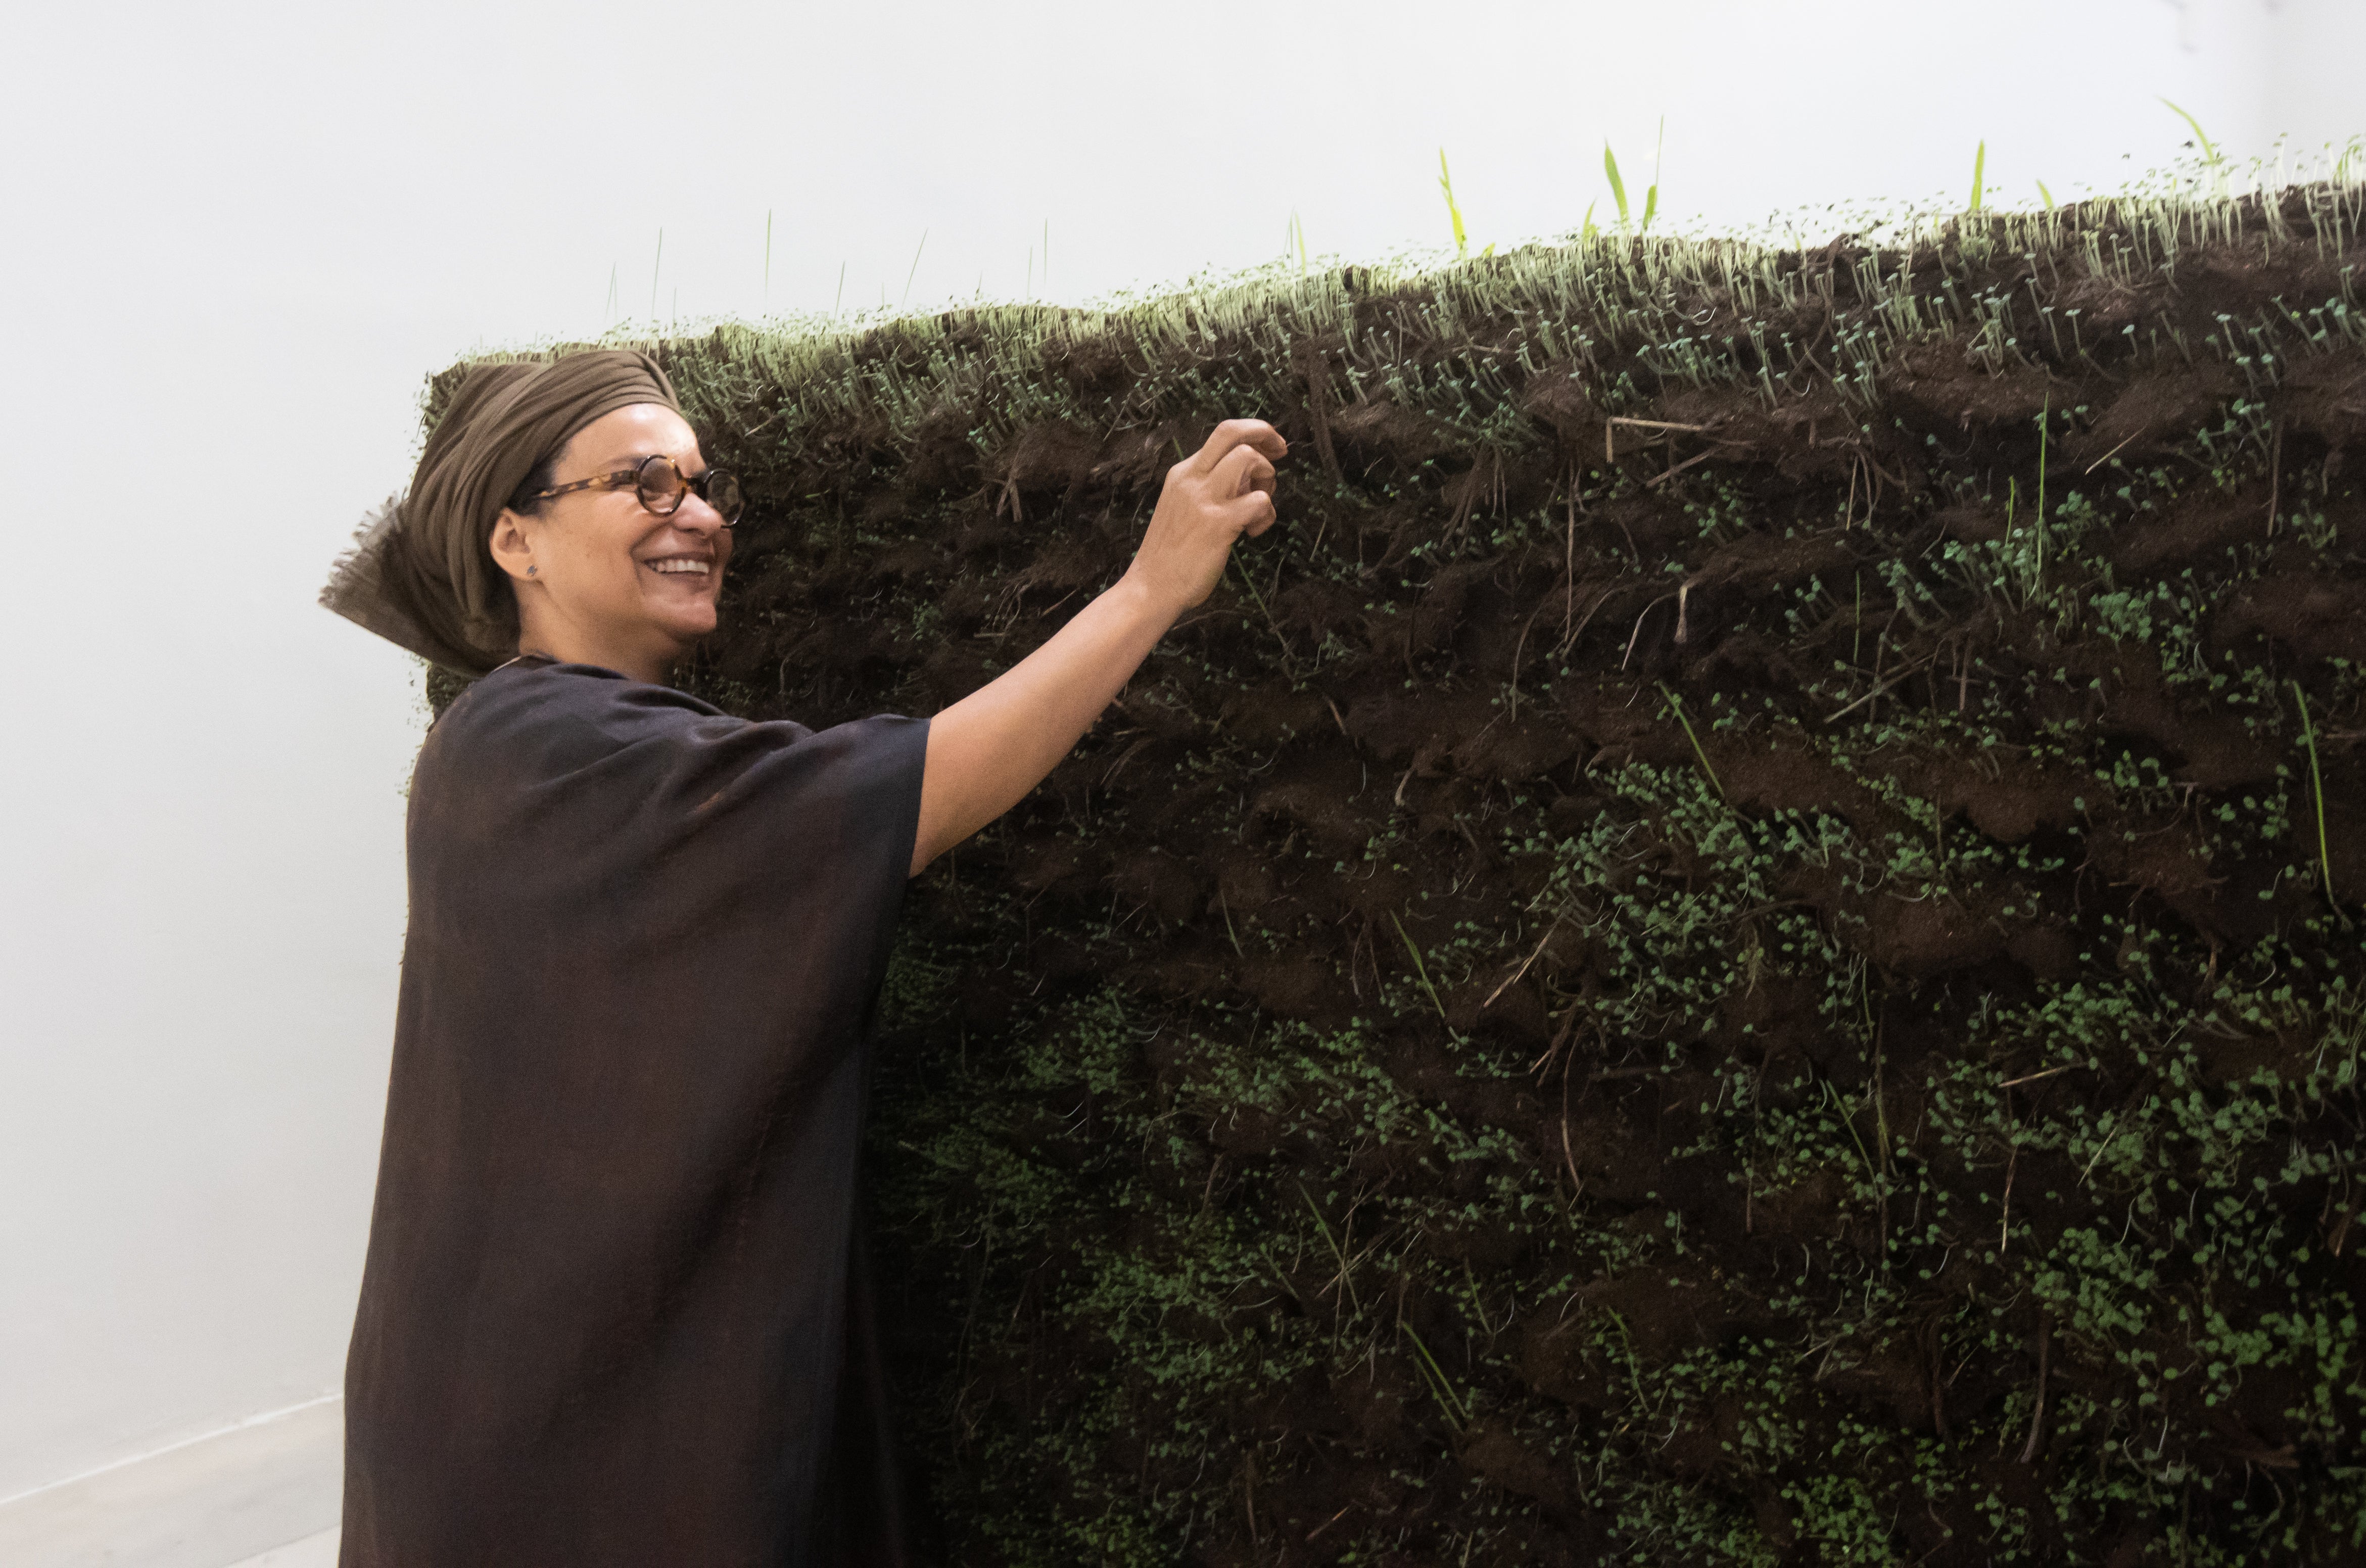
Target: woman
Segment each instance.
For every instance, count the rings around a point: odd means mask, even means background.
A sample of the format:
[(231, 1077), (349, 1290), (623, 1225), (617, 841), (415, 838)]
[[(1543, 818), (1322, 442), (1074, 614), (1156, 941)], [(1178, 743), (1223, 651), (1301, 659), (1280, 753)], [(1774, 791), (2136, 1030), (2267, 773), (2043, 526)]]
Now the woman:
[(428, 443), (410, 490), (340, 566), (325, 604), (474, 682), (431, 729), (415, 768), (409, 810), (410, 913), (377, 1197), (350, 1359), (344, 1562), (349, 1568), (560, 1568), (874, 1563), (903, 1560), (852, 1220), (866, 1027), (905, 879), (1012, 806), (1070, 750), (1175, 619), (1212, 590), (1236, 537), (1269, 527), (1279, 434), (1258, 421), (1228, 422), (1171, 471), (1130, 570), (1022, 664), (930, 720), (879, 716), (824, 731), (734, 719), (662, 683), (675, 660), (712, 629), (739, 504), (737, 483), (707, 467), (662, 371), (642, 354), (608, 350), (470, 370)]

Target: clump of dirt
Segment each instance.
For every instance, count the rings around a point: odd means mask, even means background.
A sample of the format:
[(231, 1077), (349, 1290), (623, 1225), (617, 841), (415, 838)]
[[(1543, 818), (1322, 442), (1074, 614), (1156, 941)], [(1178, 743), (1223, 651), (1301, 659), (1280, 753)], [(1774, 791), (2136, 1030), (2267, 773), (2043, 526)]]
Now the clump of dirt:
[(2366, 1540), (2366, 1390), (2355, 1369), (2365, 882), (2366, 503), (2358, 189), (2313, 186), (2233, 203), (2114, 203), (1954, 228), (1904, 249), (1581, 246), (1106, 316), (963, 314), (800, 360), (727, 335), (661, 348), (751, 493), (727, 610), (693, 684), (730, 710), (819, 725), (882, 709), (929, 712), (1023, 658), (1122, 569), (1166, 463), (1221, 415), (1263, 414), (1291, 438), (1277, 528), (1168, 638), (1093, 735), (1024, 806), (915, 884), (884, 1013), (874, 1170), (897, 1374), (944, 1561), (970, 1563), (2336, 1562)]

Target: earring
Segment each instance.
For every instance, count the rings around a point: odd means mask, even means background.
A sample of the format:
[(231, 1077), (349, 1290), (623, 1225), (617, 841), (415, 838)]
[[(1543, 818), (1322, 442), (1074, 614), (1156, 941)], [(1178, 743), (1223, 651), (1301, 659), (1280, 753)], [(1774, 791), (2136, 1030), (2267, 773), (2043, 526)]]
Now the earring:
[(532, 577), (535, 575), (537, 568), (530, 564), (526, 575)]

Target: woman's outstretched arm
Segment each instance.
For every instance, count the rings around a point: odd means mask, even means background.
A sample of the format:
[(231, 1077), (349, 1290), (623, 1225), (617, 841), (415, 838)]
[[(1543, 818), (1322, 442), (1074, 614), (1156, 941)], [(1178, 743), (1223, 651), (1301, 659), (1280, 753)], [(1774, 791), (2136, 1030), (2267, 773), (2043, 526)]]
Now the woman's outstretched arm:
[(1230, 549), (1241, 535), (1260, 535), (1274, 522), (1273, 463), (1287, 454), (1287, 443), (1261, 420), (1233, 420), (1219, 425), (1200, 450), (1171, 468), (1136, 558), (1119, 582), (1082, 609), (1052, 638), (1008, 672), (935, 716), (928, 739), (912, 874), (1009, 809), (1055, 767), (1128, 681), (1148, 652), (1183, 613), (1205, 599), (1222, 575)]

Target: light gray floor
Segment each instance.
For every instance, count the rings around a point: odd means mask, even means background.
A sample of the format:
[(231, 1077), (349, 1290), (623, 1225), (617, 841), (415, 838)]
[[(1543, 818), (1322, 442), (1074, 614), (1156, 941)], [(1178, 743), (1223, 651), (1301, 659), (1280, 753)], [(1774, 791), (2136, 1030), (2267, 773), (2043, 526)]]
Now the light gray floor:
[(335, 1568), (341, 1531), (332, 1528), (304, 1539), (244, 1560), (231, 1568)]
[(165, 1450), (0, 1505), (0, 1562), (10, 1568), (332, 1568), (335, 1561), (342, 1479), (342, 1400), (330, 1400)]

